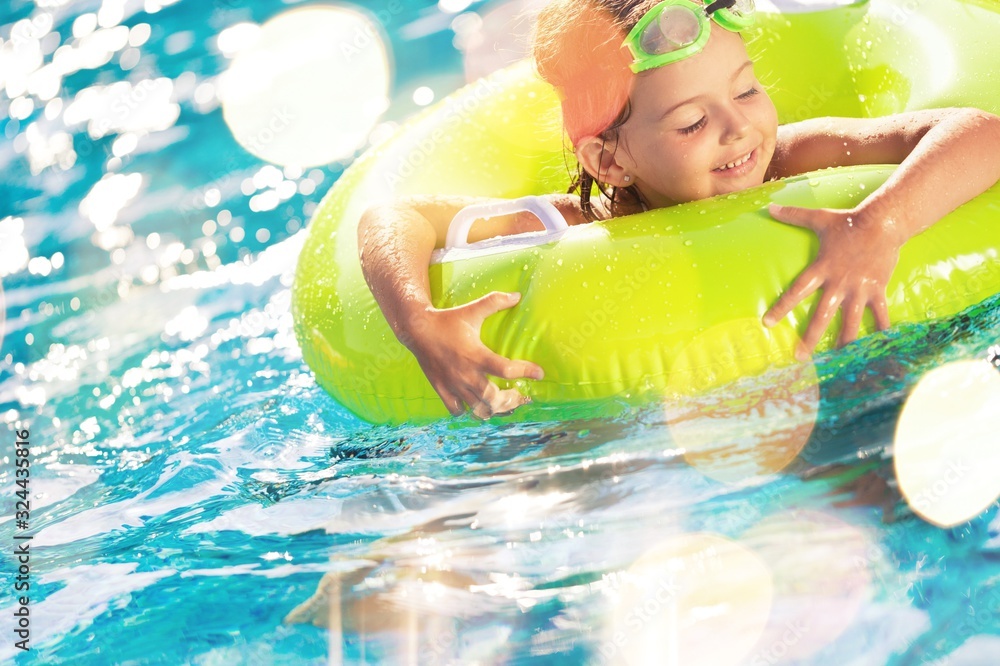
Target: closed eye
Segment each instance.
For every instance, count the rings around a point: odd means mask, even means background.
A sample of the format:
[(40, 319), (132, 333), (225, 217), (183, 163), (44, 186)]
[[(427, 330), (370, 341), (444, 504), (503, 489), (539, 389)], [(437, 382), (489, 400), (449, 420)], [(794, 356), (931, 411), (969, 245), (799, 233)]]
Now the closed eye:
[(698, 122), (693, 125), (679, 130), (682, 134), (689, 134), (694, 132), (701, 128), (706, 122), (706, 118), (702, 117)]
[[(703, 127), (706, 121), (706, 117), (702, 117), (697, 123), (688, 127), (682, 128), (679, 131), (683, 134), (689, 134), (698, 130)], [(760, 92), (756, 87), (752, 87), (747, 91), (738, 96), (738, 99), (749, 99)]]

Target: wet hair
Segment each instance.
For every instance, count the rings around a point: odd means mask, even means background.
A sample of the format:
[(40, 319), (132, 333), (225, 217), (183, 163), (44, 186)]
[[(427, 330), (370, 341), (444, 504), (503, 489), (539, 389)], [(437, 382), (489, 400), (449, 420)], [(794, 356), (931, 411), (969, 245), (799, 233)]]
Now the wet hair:
[[(660, 0), (552, 0), (539, 14), (534, 32), (532, 55), (539, 76), (553, 86), (560, 95), (564, 125), (574, 149), (585, 136), (596, 136), (605, 141), (618, 139), (618, 129), (627, 121), (630, 112), (629, 97), (635, 77), (629, 66), (632, 56), (621, 45), (625, 37), (649, 9)], [(612, 214), (619, 203), (641, 204), (641, 199), (636, 186), (620, 187), (606, 186), (599, 174), (591, 174), (579, 163), (568, 193), (579, 191), (582, 212), (589, 221), (597, 219), (590, 199), (593, 185), (608, 199)]]

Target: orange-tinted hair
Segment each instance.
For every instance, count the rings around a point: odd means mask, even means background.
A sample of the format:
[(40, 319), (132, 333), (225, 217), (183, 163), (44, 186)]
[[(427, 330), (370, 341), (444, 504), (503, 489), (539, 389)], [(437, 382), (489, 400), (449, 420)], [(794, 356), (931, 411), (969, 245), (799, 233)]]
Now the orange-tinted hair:
[[(564, 126), (574, 147), (586, 136), (606, 138), (627, 119), (629, 96), (636, 76), (630, 69), (631, 55), (621, 45), (625, 37), (646, 11), (660, 0), (552, 0), (539, 14), (535, 28), (532, 51), (535, 66), (541, 78), (553, 86), (560, 96)], [(592, 185), (596, 182), (599, 189), (615, 204), (619, 187), (609, 193), (603, 188), (599, 174), (589, 174), (581, 167), (569, 192), (579, 189), (584, 213), (590, 220), (595, 218), (589, 200)], [(623, 188), (628, 191), (638, 200), (638, 192), (633, 188)]]

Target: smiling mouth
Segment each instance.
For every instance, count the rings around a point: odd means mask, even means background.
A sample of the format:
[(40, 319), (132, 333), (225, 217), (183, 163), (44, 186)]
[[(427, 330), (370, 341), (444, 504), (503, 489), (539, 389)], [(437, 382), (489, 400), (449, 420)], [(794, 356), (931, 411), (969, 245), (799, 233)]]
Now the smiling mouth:
[(723, 172), (740, 166), (749, 161), (753, 154), (753, 150), (744, 156), (736, 161), (722, 166), (712, 170), (718, 172)]

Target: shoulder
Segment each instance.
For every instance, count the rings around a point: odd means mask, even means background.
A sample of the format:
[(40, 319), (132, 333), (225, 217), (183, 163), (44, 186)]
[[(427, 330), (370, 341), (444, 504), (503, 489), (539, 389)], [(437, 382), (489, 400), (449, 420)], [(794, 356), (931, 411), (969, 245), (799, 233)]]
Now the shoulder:
[[(582, 208), (579, 196), (574, 194), (552, 194), (544, 197), (557, 208), (563, 216), (569, 226), (574, 226), (588, 223), (589, 221), (584, 214)], [(600, 219), (604, 217), (601, 210), (598, 206), (596, 201), (592, 199), (595, 211)]]
[[(859, 118), (821, 117), (780, 125), (777, 129), (775, 149), (765, 177), (765, 181), (788, 177), (814, 170), (838, 165), (837, 154), (846, 155), (846, 134), (850, 129), (854, 135)], [(838, 145), (845, 150), (835, 150)]]
[[(560, 212), (570, 226), (586, 224), (592, 221), (586, 217), (583, 211), (579, 194), (553, 194), (545, 196)], [(590, 200), (591, 207), (597, 221), (606, 221), (616, 216), (609, 209), (607, 202), (603, 196), (593, 196)]]

